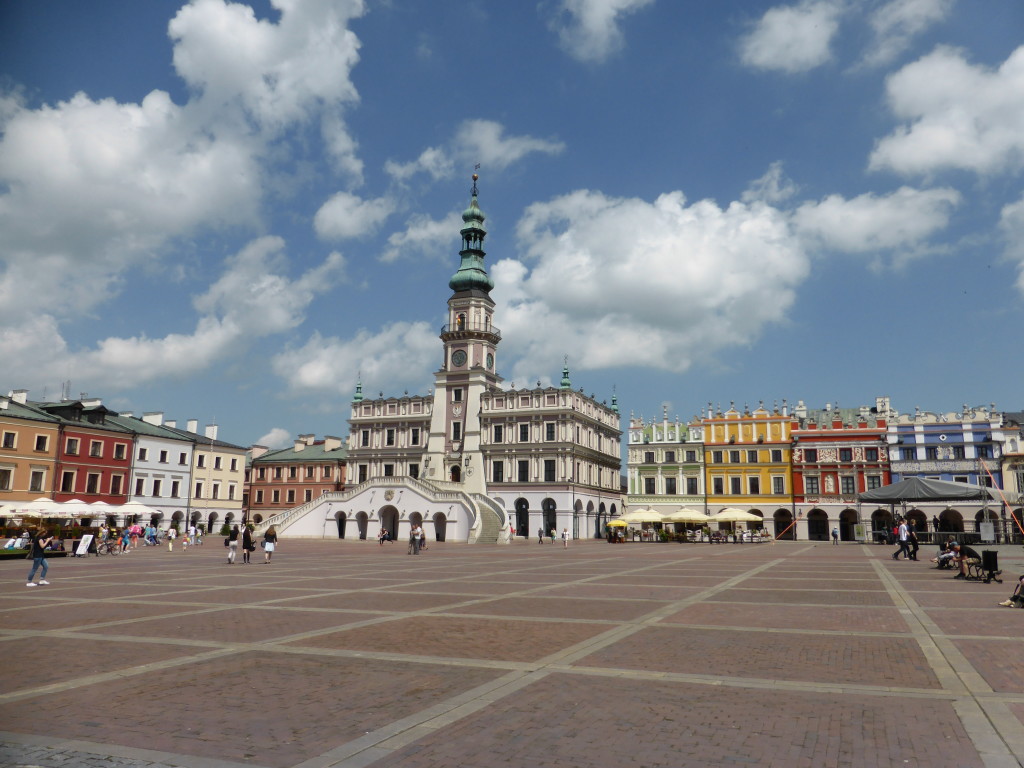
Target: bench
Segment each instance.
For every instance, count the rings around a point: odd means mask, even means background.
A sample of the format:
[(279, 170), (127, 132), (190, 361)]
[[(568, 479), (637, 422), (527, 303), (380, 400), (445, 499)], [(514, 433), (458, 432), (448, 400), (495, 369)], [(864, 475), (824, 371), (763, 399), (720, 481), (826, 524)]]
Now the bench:
[(998, 577), (1001, 573), (997, 563), (997, 554), (994, 550), (986, 552), (984, 557), (971, 547), (961, 545), (961, 560), (963, 564), (966, 579), (978, 581), (1003, 583)]

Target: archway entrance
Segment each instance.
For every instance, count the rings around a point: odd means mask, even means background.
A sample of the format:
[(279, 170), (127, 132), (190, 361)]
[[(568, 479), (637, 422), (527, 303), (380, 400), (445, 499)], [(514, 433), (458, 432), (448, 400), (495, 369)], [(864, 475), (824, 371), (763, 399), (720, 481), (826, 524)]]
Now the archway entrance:
[(453, 482), (461, 482), (461, 468), (457, 465), (452, 465), (450, 472), (450, 480)]
[(379, 512), (380, 523), (382, 527), (388, 531), (392, 540), (398, 540), (399, 530), (399, 514), (398, 509), (390, 505), (382, 508)]
[(947, 532), (964, 532), (963, 519), (961, 515), (958, 511), (949, 509), (942, 512), (939, 516), (940, 530)]
[(557, 531), (557, 509), (556, 502), (550, 498), (545, 498), (542, 503), (542, 510), (543, 530), (545, 535), (549, 534), (553, 531)]
[(360, 512), (356, 514), (356, 519), (358, 531), (358, 536), (360, 540), (367, 540), (368, 516), (366, 512)]
[(813, 509), (807, 515), (808, 539), (814, 541), (824, 541), (829, 539), (828, 518), (826, 513), (819, 509)]
[(439, 512), (434, 515), (433, 520), (435, 532), (435, 540), (439, 542), (444, 542), (446, 539), (446, 530), (447, 520), (445, 515)]
[(856, 510), (850, 509), (845, 509), (840, 514), (840, 537), (842, 541), (852, 541), (856, 540), (855, 527), (858, 521)]
[(529, 525), (529, 502), (524, 498), (520, 498), (515, 501), (516, 529), (518, 535), (525, 538), (530, 536)]
[(347, 520), (345, 512), (339, 512), (335, 514), (337, 526), (338, 536), (339, 539), (345, 539), (346, 522)]
[(793, 519), (790, 510), (780, 509), (773, 514), (774, 533), (776, 539), (796, 540), (795, 527), (792, 525)]

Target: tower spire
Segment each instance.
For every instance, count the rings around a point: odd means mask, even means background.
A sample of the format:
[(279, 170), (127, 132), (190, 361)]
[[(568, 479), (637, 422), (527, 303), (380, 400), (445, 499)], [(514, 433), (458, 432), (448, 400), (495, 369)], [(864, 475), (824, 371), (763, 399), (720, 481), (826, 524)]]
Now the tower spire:
[(476, 289), (488, 294), (494, 286), (494, 282), (487, 272), (484, 265), (485, 253), (483, 249), (483, 241), (487, 234), (483, 224), (485, 216), (478, 206), (478, 174), (474, 173), (472, 177), (471, 200), (469, 205), (462, 215), (465, 225), (460, 232), (462, 239), (462, 247), (460, 251), (461, 263), (458, 270), (449, 281), (449, 287), (456, 293)]

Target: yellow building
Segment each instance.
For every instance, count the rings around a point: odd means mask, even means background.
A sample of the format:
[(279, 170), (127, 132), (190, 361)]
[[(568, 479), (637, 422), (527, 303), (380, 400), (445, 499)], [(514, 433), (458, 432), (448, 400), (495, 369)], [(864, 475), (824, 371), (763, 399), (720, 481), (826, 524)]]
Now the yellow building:
[(774, 534), (790, 538), (796, 534), (793, 518), (793, 487), (791, 463), (791, 431), (793, 422), (785, 403), (780, 411), (776, 405), (770, 412), (762, 404), (752, 412), (746, 405), (741, 412), (731, 405), (726, 412), (708, 410), (702, 418), (691, 426), (700, 427), (703, 436), (705, 467), (705, 486), (709, 513), (715, 514), (728, 507), (738, 508), (761, 517), (766, 528)]

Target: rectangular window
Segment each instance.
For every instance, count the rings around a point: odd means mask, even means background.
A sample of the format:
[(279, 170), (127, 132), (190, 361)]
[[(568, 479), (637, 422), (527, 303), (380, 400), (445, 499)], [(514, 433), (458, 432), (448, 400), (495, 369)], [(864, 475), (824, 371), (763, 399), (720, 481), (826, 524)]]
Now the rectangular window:
[(747, 463), (758, 463), (758, 450), (747, 450)]
[(145, 491), (145, 480), (142, 478), (136, 478), (134, 495), (139, 496), (143, 496)]
[(13, 470), (9, 468), (0, 468), (0, 491), (12, 491), (13, 474)]
[(110, 491), (111, 495), (122, 495), (122, 488), (123, 476), (119, 475), (113, 475), (111, 478), (111, 489)]
[[(16, 432), (10, 432), (4, 431), (2, 438), (2, 447), (5, 449), (16, 449)], [(70, 453), (70, 448), (68, 452)], [(69, 444), (70, 446), (70, 439)]]
[(265, 467), (258, 467), (257, 470), (257, 480), (265, 480)]
[(495, 461), (492, 470), (492, 481), (496, 483), (500, 483), (504, 482), (504, 463), (500, 461)]
[(730, 495), (740, 495), (742, 492), (742, 478), (738, 477), (730, 477)]
[(723, 451), (719, 450), (715, 450), (717, 451), (712, 451), (712, 463), (722, 463), (723, 459)]
[(412, 428), (411, 430), (410, 445), (420, 445), (420, 428)]
[(529, 424), (519, 424), (519, 442), (529, 442)]
[(852, 476), (843, 476), (840, 478), (841, 484), (841, 493), (845, 495), (851, 495), (855, 493), (855, 478)]
[(817, 463), (818, 459), (818, 453), (817, 449), (808, 449), (804, 451), (805, 463)]
[(279, 480), (283, 478), (283, 468), (279, 466), (274, 467), (274, 479)]
[(289, 475), (289, 479), (297, 479), (297, 466), (288, 466)]
[(419, 467), (418, 463), (411, 463), (409, 466), (409, 476), (412, 478), (419, 478)]
[(771, 461), (774, 463), (781, 463), (783, 460), (783, 451), (780, 449), (773, 449), (771, 452)]
[(280, 491), (276, 489), (272, 491), (272, 504), (276, 505), (280, 503)]
[(186, 452), (179, 452), (179, 465), (187, 465), (188, 461), (188, 456)]
[(519, 482), (529, 482), (529, 464), (528, 460), (520, 460), (518, 463), (517, 476)]
[(238, 470), (238, 458), (232, 458), (230, 462), (230, 471), (235, 472)]
[(718, 477), (714, 477), (712, 480), (713, 495), (724, 495), (724, 478)]
[(655, 462), (655, 455), (653, 451), (644, 452), (644, 463), (651, 464)]
[(665, 456), (665, 463), (675, 463), (676, 460), (674, 451), (666, 451)]
[(760, 477), (750, 477), (748, 480), (749, 495), (760, 495)]
[(235, 500), (236, 489), (236, 485), (234, 483), (230, 483), (228, 489), (228, 500)]
[(385, 442), (386, 446), (395, 446), (395, 429), (390, 428), (386, 430), (386, 440)]
[(989, 459), (993, 457), (993, 453), (992, 446), (988, 445), (979, 445), (977, 448), (977, 454), (978, 458), (985, 459)]
[(358, 467), (358, 482), (361, 483), (365, 482), (368, 478), (368, 467), (364, 464), (360, 464)]
[(933, 446), (926, 446), (925, 450), (926, 460), (932, 461), (937, 460), (938, 456), (937, 451), (937, 447)]
[(212, 485), (212, 492), (211, 499), (220, 499), (220, 483), (214, 482)]
[(196, 458), (197, 459), (196, 464), (197, 468), (205, 468), (206, 464), (206, 458), (205, 454), (198, 454)]
[(48, 436), (44, 435), (37, 435), (35, 441), (35, 450), (39, 452), (43, 452), (47, 451), (48, 447)]
[(697, 462), (697, 455), (696, 451), (692, 450), (687, 450), (685, 454), (685, 462)]
[(773, 494), (778, 495), (785, 495), (785, 481), (783, 477), (779, 476), (772, 477)]
[(554, 441), (556, 432), (556, 426), (554, 422), (549, 422), (545, 424), (545, 437), (546, 441)]
[(677, 479), (673, 477), (668, 477), (670, 478), (665, 478), (665, 493), (668, 495), (676, 495), (677, 491)]
[(42, 492), (45, 481), (45, 471), (41, 470), (33, 470), (30, 476), (29, 491), (35, 493)]
[(644, 477), (644, 493), (649, 495), (656, 494), (656, 478), (650, 477)]
[(840, 448), (839, 453), (839, 460), (845, 463), (852, 462), (853, 458), (851, 448)]
[(877, 448), (865, 448), (865, 457), (866, 461), (873, 462), (877, 462), (879, 458), (879, 452)]
[(127, 448), (126, 444), (120, 443), (114, 444), (114, 459), (120, 461), (125, 460), (127, 453)]
[(686, 480), (687, 491), (687, 495), (693, 496), (698, 494), (698, 479), (695, 477), (687, 477)]
[(222, 470), (222, 457), (217, 455), (214, 459), (214, 470)]
[(180, 498), (180, 481), (174, 480), (176, 481), (172, 481), (171, 490), (171, 498)]
[(953, 446), (953, 458), (961, 460), (965, 458), (965, 450), (964, 446)]
[(264, 490), (256, 490), (256, 504), (262, 504), (264, 501)]
[(503, 442), (503, 425), (495, 425), (493, 428), (493, 441), (496, 445)]
[(153, 484), (152, 497), (160, 497), (162, 489), (162, 481), (158, 479), (153, 480)]
[(389, 477), (394, 476), (394, 464), (384, 464), (383, 467), (384, 476)]
[(461, 433), (462, 424), (458, 422), (452, 424), (453, 432), (452, 436), (453, 440), (461, 440), (462, 432)]
[(876, 489), (881, 487), (881, 477), (876, 475), (868, 475), (866, 478), (867, 489), (870, 490)]
[(547, 459), (544, 462), (544, 482), (555, 482), (555, 468), (556, 464), (555, 460)]
[(365, 429), (361, 431), (361, 447), (368, 447), (370, 444), (370, 431)]
[(85, 492), (88, 494), (95, 494), (99, 493), (100, 481), (100, 477), (99, 473), (88, 473)]
[(809, 476), (804, 479), (805, 487), (805, 493), (811, 495), (820, 495), (820, 489), (819, 478), (815, 476)]
[(729, 450), (729, 463), (740, 463), (740, 451), (736, 450)]
[(75, 438), (68, 438), (66, 442), (66, 453), (69, 455), (78, 455), (79, 449), (79, 440)]
[(194, 498), (199, 499), (203, 497), (203, 490), (204, 490), (202, 482), (196, 482), (195, 487)]
[(306, 465), (306, 479), (313, 479), (315, 476), (315, 467), (311, 465)]
[(168, 463), (168, 455), (169, 455), (167, 450), (161, 450), (159, 453), (159, 463)]
[(61, 484), (61, 492), (66, 493), (74, 492), (75, 474), (73, 471), (66, 471), (62, 473)]
[(917, 457), (917, 448), (904, 448), (900, 450), (900, 457), (905, 461), (914, 461)]
[(463, 398), (463, 389), (453, 389), (453, 402), (461, 402)]
[(304, 502), (310, 502), (312, 499), (312, 490), (306, 489), (304, 492)]

